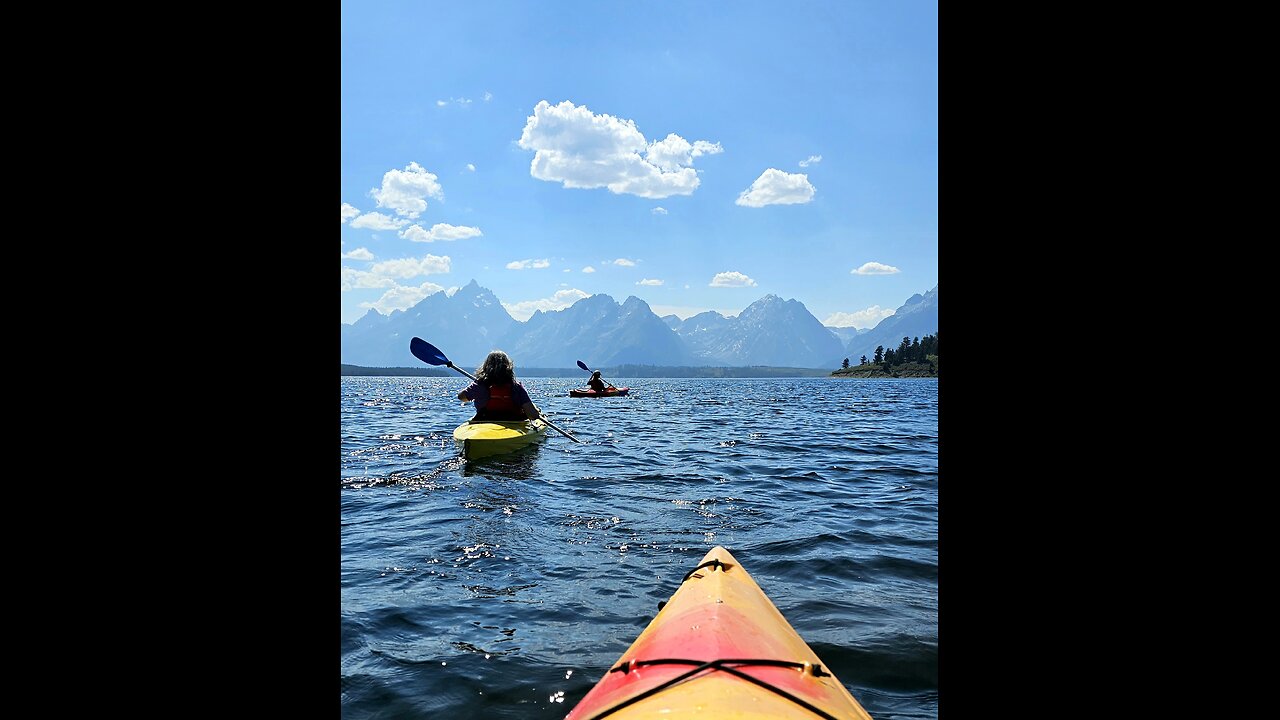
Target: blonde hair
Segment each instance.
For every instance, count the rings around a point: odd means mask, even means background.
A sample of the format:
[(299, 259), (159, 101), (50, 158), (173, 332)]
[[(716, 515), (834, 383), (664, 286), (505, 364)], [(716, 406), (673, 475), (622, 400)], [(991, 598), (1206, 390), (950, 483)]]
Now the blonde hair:
[(506, 353), (500, 350), (494, 350), (488, 354), (481, 367), (477, 368), (476, 373), (477, 380), (486, 386), (499, 385), (514, 382), (514, 363)]

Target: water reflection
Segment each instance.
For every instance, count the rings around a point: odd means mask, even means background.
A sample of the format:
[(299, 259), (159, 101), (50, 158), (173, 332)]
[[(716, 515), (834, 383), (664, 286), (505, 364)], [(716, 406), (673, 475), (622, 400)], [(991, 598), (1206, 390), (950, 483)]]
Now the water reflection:
[(513, 452), (464, 462), (461, 474), (465, 477), (481, 477), (494, 479), (529, 480), (537, 475), (537, 464), (540, 448), (545, 443), (539, 442)]

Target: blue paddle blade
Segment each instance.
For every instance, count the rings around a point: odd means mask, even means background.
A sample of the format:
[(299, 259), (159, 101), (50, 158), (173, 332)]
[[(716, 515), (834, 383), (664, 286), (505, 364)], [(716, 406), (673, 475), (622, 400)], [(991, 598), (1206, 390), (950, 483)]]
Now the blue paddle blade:
[(590, 368), (582, 361), (578, 359), (577, 364), (581, 369), (582, 369), (586, 371), (591, 372)]
[(433, 345), (415, 336), (411, 341), (410, 348), (413, 355), (425, 363), (432, 365), (451, 365), (451, 363), (445, 355)]

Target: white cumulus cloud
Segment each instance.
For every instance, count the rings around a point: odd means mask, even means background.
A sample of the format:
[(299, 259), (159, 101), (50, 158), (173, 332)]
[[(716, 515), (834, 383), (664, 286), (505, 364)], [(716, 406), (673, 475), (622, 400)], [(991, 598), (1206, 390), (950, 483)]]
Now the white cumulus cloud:
[(475, 165), (471, 163), (467, 163), (466, 168), (471, 172), (475, 172)]
[(392, 209), (399, 215), (414, 219), (427, 208), (426, 197), (433, 197), (440, 200), (444, 199), (442, 188), (437, 181), (437, 176), (427, 171), (415, 162), (411, 162), (402, 170), (393, 169), (384, 174), (381, 187), (371, 189), (368, 194), (377, 202), (377, 206)]
[(540, 310), (547, 312), (565, 309), (581, 299), (589, 297), (589, 293), (573, 288), (556, 291), (551, 298), (525, 301), (511, 304), (503, 303), (504, 307), (515, 320), (527, 321), (535, 311)]
[(604, 187), (616, 194), (631, 194), (648, 198), (664, 198), (673, 195), (690, 195), (701, 184), (696, 171), (690, 166), (694, 159), (702, 155), (723, 152), (719, 144), (700, 140), (691, 144), (673, 132), (661, 141), (649, 143), (636, 127), (634, 121), (591, 112), (585, 105), (580, 107), (568, 100), (554, 106), (543, 100), (536, 104), (533, 115), (529, 116), (518, 143), (522, 149), (536, 151), (529, 170), (532, 177), (549, 182), (560, 182), (564, 188), (594, 189)]
[(429, 254), (421, 258), (400, 258), (377, 263), (370, 268), (369, 272), (377, 275), (400, 279), (407, 279), (425, 275), (449, 273), (451, 268), (451, 259), (447, 256), (437, 256)]
[(656, 214), (667, 215), (668, 211), (664, 208), (659, 206), (652, 209), (651, 213)]
[(827, 319), (823, 321), (823, 325), (833, 327), (854, 327), (860, 329), (866, 329), (876, 326), (879, 322), (895, 313), (895, 309), (883, 309), (878, 305), (873, 305), (865, 309), (851, 313), (841, 312), (832, 313)]
[(444, 287), (430, 282), (426, 282), (419, 286), (404, 286), (396, 285), (387, 290), (377, 301), (360, 303), (360, 307), (374, 308), (384, 315), (396, 310), (406, 310), (430, 295), (444, 290)]
[(344, 266), (341, 269), (341, 290), (344, 292), (359, 288), (383, 288), (390, 287), (396, 284), (391, 278), (368, 271), (363, 271)]
[(606, 260), (601, 262), (604, 264), (614, 264), (620, 266), (626, 266), (628, 267), (635, 266), (635, 262), (626, 258), (618, 258), (618, 259), (611, 261)]
[(635, 283), (636, 285), (649, 286), (659, 286), (663, 285), (664, 281), (660, 279), (643, 279)]
[(399, 233), (399, 237), (416, 242), (451, 241), (484, 235), (478, 228), (466, 226), (455, 226), (437, 222), (429, 231), (416, 224), (412, 225)]
[(511, 270), (538, 269), (546, 268), (550, 266), (549, 260), (545, 259), (531, 260), (533, 259), (525, 259), (527, 260), (513, 261), (506, 264), (506, 268)]
[(646, 160), (667, 172), (677, 172), (683, 167), (692, 165), (693, 159), (704, 154), (717, 154), (724, 151), (719, 143), (709, 143), (702, 140), (692, 144), (672, 132), (664, 140), (655, 142), (648, 145), (645, 152)]
[(808, 180), (807, 175), (787, 173), (770, 167), (764, 171), (761, 176), (754, 181), (751, 187), (741, 193), (735, 203), (742, 206), (757, 207), (780, 204), (801, 204), (810, 202), (817, 190)]
[(867, 262), (861, 266), (850, 271), (851, 274), (868, 275), (880, 275), (895, 274), (900, 272), (899, 268), (877, 262)]
[(341, 258), (345, 259), (365, 261), (373, 260), (374, 256), (366, 247), (360, 247), (348, 253), (341, 254)]
[(755, 287), (757, 284), (755, 280), (739, 272), (732, 271), (717, 273), (713, 278), (709, 284), (710, 287)]
[(807, 167), (811, 164), (821, 162), (823, 156), (819, 155), (812, 155), (807, 160), (803, 160), (798, 163), (800, 167)]
[(597, 271), (593, 267), (588, 265), (584, 267), (581, 271), (581, 272), (586, 273), (593, 273)]
[(483, 99), (485, 103), (490, 102), (493, 96), (491, 92), (486, 91), (484, 94)]
[(374, 230), (392, 230), (397, 229), (405, 225), (407, 221), (390, 217), (391, 216), (376, 212), (371, 212), (359, 216), (350, 222), (352, 228), (364, 228)]
[(347, 203), (342, 203), (341, 208), (341, 222), (344, 223), (360, 214), (359, 210), (353, 206)]

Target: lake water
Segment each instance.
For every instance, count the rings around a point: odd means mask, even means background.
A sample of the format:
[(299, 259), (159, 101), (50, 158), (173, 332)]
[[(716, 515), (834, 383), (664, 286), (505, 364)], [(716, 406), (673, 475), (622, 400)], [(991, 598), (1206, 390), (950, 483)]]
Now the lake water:
[(455, 400), (467, 378), (343, 377), (341, 387), (341, 708), (345, 718), (562, 718), (619, 657), (707, 551), (717, 544), (729, 549), (832, 672), (876, 719), (938, 717), (938, 380), (606, 378), (633, 393), (621, 398), (571, 399), (568, 390), (585, 384), (585, 378), (520, 378), (538, 406), (559, 426), (585, 442), (577, 444), (551, 430), (544, 442), (509, 455), (464, 463), (452, 439), (452, 430), (474, 411)]

